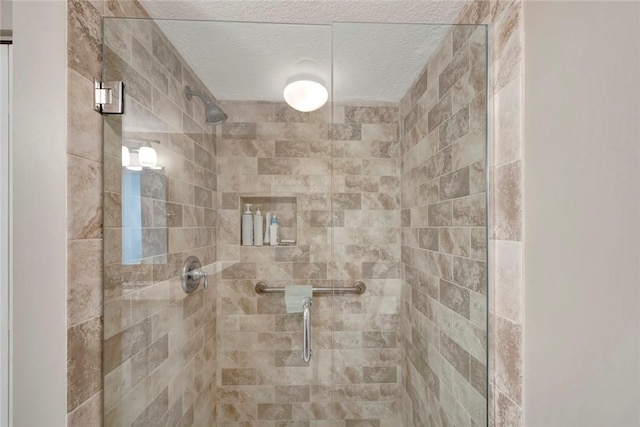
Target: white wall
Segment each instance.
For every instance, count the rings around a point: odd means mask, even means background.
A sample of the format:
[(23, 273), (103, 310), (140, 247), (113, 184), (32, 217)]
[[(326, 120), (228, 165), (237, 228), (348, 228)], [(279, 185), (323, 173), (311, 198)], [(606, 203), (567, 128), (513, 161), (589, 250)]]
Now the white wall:
[(13, 375), (14, 427), (56, 427), (66, 425), (66, 177), (66, 132), (67, 122), (66, 93), (66, 1), (19, 1), (13, 5), (14, 47), (13, 163), (13, 345)]
[(640, 55), (640, 6), (638, 2), (534, 2), (525, 4), (525, 214), (526, 315), (525, 348), (525, 406), (527, 427), (592, 426), (640, 426)]

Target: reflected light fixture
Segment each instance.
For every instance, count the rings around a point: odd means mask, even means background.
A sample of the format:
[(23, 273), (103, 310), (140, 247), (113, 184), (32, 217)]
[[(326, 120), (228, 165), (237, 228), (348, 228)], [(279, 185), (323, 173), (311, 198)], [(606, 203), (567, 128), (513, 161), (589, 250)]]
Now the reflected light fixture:
[(300, 79), (288, 83), (283, 92), (284, 98), (288, 105), (297, 110), (303, 112), (309, 112), (314, 111), (322, 107), (328, 101), (328, 92), (325, 86), (319, 82), (307, 79)]
[(141, 171), (145, 168), (149, 169), (158, 170), (162, 169), (162, 167), (158, 165), (158, 159), (156, 150), (154, 148), (143, 146), (139, 148), (134, 148), (130, 150), (127, 146), (122, 146), (122, 166), (131, 171)]
[(155, 149), (150, 147), (143, 147), (145, 146), (139, 148), (138, 155), (138, 160), (140, 165), (147, 168), (156, 169), (157, 167), (157, 153)]
[(122, 167), (127, 167), (130, 165), (131, 161), (131, 157), (129, 149), (125, 146), (122, 146)]
[(126, 169), (133, 171), (142, 171), (143, 167), (140, 165), (139, 160), (138, 150), (137, 149), (133, 149), (131, 150), (130, 151), (130, 161), (128, 166), (126, 166)]

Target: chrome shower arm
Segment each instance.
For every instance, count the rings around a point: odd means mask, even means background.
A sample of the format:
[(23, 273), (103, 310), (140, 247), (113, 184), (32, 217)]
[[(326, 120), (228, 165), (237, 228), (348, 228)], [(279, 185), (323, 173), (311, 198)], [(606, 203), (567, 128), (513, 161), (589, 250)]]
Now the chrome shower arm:
[(211, 104), (213, 103), (211, 99), (207, 96), (198, 91), (192, 90), (188, 85), (186, 86), (185, 87), (185, 94), (188, 100), (191, 100), (193, 96), (195, 96), (199, 98), (207, 105)]

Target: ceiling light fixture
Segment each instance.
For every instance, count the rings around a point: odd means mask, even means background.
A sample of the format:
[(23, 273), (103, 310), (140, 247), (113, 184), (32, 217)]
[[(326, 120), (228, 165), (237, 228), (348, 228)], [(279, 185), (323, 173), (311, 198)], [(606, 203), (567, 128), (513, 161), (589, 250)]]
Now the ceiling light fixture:
[(314, 111), (325, 105), (328, 99), (328, 92), (325, 86), (319, 82), (307, 79), (302, 79), (293, 81), (286, 86), (283, 93), (284, 98), (288, 105), (297, 110), (303, 112), (309, 112)]

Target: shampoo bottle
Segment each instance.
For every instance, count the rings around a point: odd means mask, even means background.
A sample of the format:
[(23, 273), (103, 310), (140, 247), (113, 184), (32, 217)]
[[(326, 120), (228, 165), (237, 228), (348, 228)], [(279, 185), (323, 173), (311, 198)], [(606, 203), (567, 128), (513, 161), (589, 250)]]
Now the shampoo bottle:
[(258, 206), (254, 218), (254, 246), (263, 246), (263, 217), (261, 211), (260, 206)]
[(242, 217), (242, 246), (253, 246), (253, 217), (251, 211), (251, 205), (247, 204), (245, 207), (245, 211)]
[(270, 245), (270, 228), (272, 213), (267, 211), (266, 215), (265, 220), (266, 218), (265, 225), (265, 232), (264, 239), (263, 241), (265, 245)]
[(271, 219), (270, 230), (270, 245), (274, 246), (278, 246), (279, 242), (278, 229), (277, 215), (273, 215)]

